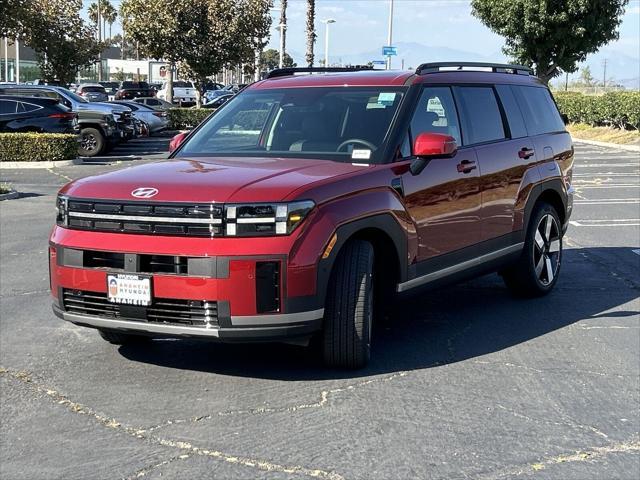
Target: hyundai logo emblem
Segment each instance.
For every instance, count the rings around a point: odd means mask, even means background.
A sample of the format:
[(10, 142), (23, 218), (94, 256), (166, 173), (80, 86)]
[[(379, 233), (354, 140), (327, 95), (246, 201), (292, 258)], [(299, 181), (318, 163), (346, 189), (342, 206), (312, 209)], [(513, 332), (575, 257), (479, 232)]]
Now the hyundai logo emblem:
[(139, 187), (135, 189), (131, 192), (131, 196), (138, 198), (150, 198), (154, 196), (158, 193), (158, 189), (151, 187)]

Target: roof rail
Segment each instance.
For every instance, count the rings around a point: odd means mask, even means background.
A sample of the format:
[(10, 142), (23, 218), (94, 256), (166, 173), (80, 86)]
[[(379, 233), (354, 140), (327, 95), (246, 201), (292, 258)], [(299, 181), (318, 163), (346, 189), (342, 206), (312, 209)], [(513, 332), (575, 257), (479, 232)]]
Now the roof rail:
[(510, 64), (504, 64), (477, 62), (437, 62), (433, 63), (425, 63), (416, 68), (416, 74), (420, 75), (428, 73), (435, 73), (441, 71), (442, 67), (451, 70), (462, 70), (466, 67), (477, 68), (491, 68), (491, 71), (495, 73), (510, 73), (524, 75), (533, 75), (533, 70), (527, 66)]
[(373, 70), (373, 67), (366, 65), (353, 65), (355, 66), (341, 67), (296, 67), (280, 68), (272, 70), (266, 76), (267, 79), (285, 76), (293, 75), (297, 73), (314, 73), (337, 72), (350, 72), (368, 70)]

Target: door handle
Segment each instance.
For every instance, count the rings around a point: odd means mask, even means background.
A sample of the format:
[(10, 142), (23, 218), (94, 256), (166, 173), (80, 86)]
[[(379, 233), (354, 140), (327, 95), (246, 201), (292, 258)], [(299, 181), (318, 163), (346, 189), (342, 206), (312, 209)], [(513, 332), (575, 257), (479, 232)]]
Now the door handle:
[(534, 155), (535, 153), (534, 149), (526, 148), (528, 147), (523, 147), (518, 153), (519, 158), (522, 159), (527, 159)]
[(473, 170), (476, 169), (476, 161), (464, 160), (462, 161), (457, 166), (457, 170), (459, 173), (463, 173), (465, 174), (469, 173)]

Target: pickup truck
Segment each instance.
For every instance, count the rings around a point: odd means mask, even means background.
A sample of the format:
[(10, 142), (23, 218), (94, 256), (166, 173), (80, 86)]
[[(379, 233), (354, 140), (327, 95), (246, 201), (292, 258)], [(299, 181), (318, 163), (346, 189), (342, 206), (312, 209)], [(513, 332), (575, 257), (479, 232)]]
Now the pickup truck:
[[(173, 103), (176, 104), (188, 106), (195, 104), (196, 100), (196, 89), (192, 82), (188, 81), (173, 81)], [(167, 83), (165, 82), (162, 86), (161, 90), (158, 90), (157, 97), (163, 100), (167, 100)]]

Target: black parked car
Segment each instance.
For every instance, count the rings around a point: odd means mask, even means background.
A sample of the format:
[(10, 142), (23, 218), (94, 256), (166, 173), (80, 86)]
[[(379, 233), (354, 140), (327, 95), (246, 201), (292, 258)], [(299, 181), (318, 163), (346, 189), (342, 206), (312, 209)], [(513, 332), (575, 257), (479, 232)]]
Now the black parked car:
[(79, 134), (79, 128), (77, 115), (64, 105), (58, 103), (56, 99), (39, 97), (21, 97), (0, 95), (0, 132), (26, 132)]
[(155, 95), (154, 91), (147, 82), (123, 81), (115, 95), (115, 100), (124, 100), (131, 99), (139, 97), (149, 97)]

